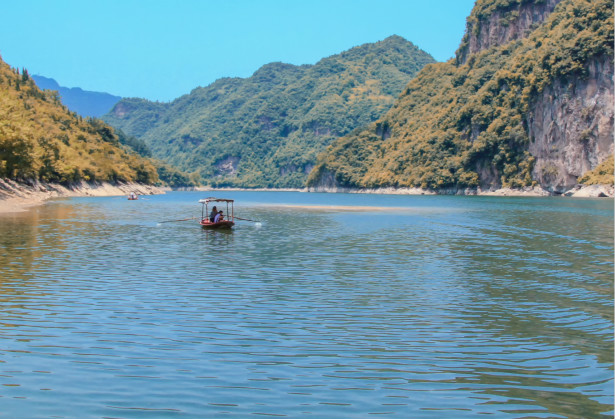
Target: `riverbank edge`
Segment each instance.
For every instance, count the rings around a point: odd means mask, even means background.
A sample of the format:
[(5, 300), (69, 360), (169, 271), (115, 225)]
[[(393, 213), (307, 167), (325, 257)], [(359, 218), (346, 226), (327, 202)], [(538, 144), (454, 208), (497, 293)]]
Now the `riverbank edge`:
[(25, 211), (30, 207), (40, 205), (52, 198), (99, 196), (116, 196), (127, 195), (132, 192), (138, 195), (164, 194), (168, 189), (132, 182), (119, 182), (114, 184), (107, 182), (75, 182), (68, 185), (38, 181), (22, 182), (0, 178), (0, 213), (9, 213)]
[(506, 188), (482, 190), (481, 188), (471, 189), (445, 189), (436, 191), (418, 188), (388, 188), (362, 189), (329, 187), (307, 188), (223, 188), (197, 187), (177, 188), (159, 187), (131, 182), (120, 182), (113, 184), (106, 182), (90, 182), (82, 181), (67, 185), (37, 181), (27, 182), (21, 182), (0, 178), (0, 213), (7, 213), (23, 211), (30, 207), (42, 204), (46, 201), (53, 198), (99, 196), (116, 196), (127, 195), (132, 192), (141, 195), (163, 194), (170, 190), (212, 192), (223, 191), (311, 192), (383, 194), (400, 195), (442, 195), (497, 196), (507, 197), (514, 196), (538, 197), (555, 196), (561, 196), (577, 198), (613, 198), (615, 194), (614, 185), (579, 185), (562, 194), (555, 194), (538, 186), (529, 188), (517, 189)]
[(517, 196), (538, 197), (557, 196), (577, 198), (611, 198), (615, 197), (615, 189), (613, 185), (578, 185), (573, 188), (563, 193), (554, 193), (544, 189), (539, 186), (519, 189), (508, 188), (490, 189), (473, 188), (463, 189), (449, 189), (433, 190), (417, 188), (383, 188), (367, 189), (332, 187), (286, 188), (235, 188), (231, 187), (225, 188), (195, 187), (174, 189), (176, 190), (212, 192), (221, 191), (256, 191), (303, 192), (375, 194), (408, 195), (454, 195), (477, 196), (500, 196), (504, 197)]

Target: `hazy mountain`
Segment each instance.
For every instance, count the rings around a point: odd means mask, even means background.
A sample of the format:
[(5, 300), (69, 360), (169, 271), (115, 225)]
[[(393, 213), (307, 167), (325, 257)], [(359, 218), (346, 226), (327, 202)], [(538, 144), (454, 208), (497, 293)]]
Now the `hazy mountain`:
[(220, 79), (208, 86), (195, 88), (192, 92), (169, 103), (152, 102), (141, 99), (122, 99), (103, 119), (112, 125), (145, 141), (155, 156), (188, 171), (197, 172), (206, 184), (218, 186), (265, 187), (302, 187), (319, 154), (334, 140), (379, 118), (390, 108), (405, 86), (425, 64), (436, 62), (431, 56), (399, 36), (392, 36), (380, 42), (362, 45), (324, 59), (313, 65), (268, 64), (259, 69), (249, 78), (230, 78)]
[(31, 75), (39, 88), (58, 91), (62, 102), (66, 107), (82, 116), (100, 117), (110, 111), (115, 104), (123, 98), (102, 92), (86, 91), (78, 87), (70, 88), (60, 86), (54, 79), (38, 75)]
[(334, 142), (320, 158), (308, 181), (309, 185), (317, 189), (403, 187), (419, 187), (454, 192), (468, 188), (524, 187), (538, 184), (555, 193), (563, 192), (576, 184), (580, 177), (605, 162), (599, 171), (604, 172), (612, 166), (613, 144), (613, 1), (609, 0), (478, 0), (467, 22), (467, 29), (455, 59), (448, 62), (428, 65), (410, 82), (389, 112), (377, 121)]

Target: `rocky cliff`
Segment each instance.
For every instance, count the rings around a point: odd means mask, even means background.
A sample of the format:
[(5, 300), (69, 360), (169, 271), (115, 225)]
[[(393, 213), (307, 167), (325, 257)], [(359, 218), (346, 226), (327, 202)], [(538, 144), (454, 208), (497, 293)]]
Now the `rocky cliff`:
[[(580, 75), (553, 79), (534, 100), (526, 117), (528, 135), (530, 139), (529, 152), (536, 160), (531, 174), (534, 180), (551, 192), (562, 193), (577, 184), (577, 179), (613, 154), (613, 90), (613, 55), (603, 55), (588, 59)], [(519, 0), (479, 1), (468, 20), (466, 31), (456, 58), (458, 64), (465, 64), (470, 56), (493, 47), (498, 47), (527, 36), (549, 17), (561, 0), (526, 1)], [(580, 9), (571, 2), (565, 2), (561, 8), (560, 14), (566, 9), (574, 14), (580, 14)], [(588, 31), (589, 27), (576, 29)]]
[(587, 76), (558, 80), (546, 87), (536, 101), (527, 115), (527, 122), (530, 139), (529, 151), (536, 160), (533, 172), (533, 178), (548, 189), (557, 193), (566, 191), (576, 184), (578, 178), (612, 155), (614, 146), (613, 115), (614, 92), (613, 79), (613, 56), (604, 56), (596, 58), (587, 64)]
[(540, 24), (551, 14), (555, 7), (561, 0), (528, 1), (514, 0), (495, 1), (491, 0), (478, 0), (471, 14), (467, 20), (466, 31), (456, 55), (457, 64), (465, 64), (471, 55), (495, 46), (503, 45), (511, 41), (526, 37), (536, 26)]

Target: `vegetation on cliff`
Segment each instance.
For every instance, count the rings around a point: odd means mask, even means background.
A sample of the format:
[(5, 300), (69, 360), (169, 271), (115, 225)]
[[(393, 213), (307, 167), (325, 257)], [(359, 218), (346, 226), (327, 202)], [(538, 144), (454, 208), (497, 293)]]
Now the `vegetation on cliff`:
[(615, 181), (615, 173), (614, 156), (612, 155), (596, 167), (596, 168), (580, 177), (579, 182), (586, 185), (614, 185)]
[(127, 137), (118, 137), (113, 128), (100, 120), (91, 118), (83, 119), (63, 106), (56, 91), (43, 91), (38, 88), (26, 70), (18, 71), (0, 60), (0, 177), (12, 179), (35, 179), (45, 181), (65, 183), (83, 180), (90, 181), (132, 181), (144, 183), (152, 183), (158, 180), (156, 169), (150, 160), (140, 156), (121, 141), (130, 142)]
[(145, 141), (155, 157), (201, 177), (203, 183), (214, 186), (261, 187), (303, 187), (318, 154), (335, 139), (375, 120), (390, 108), (404, 87), (423, 66), (434, 61), (432, 57), (401, 37), (393, 36), (380, 42), (363, 45), (324, 59), (313, 65), (297, 66), (279, 63), (266, 64), (247, 79), (229, 78), (221, 79), (206, 87), (200, 87), (170, 103), (155, 103), (140, 99), (123, 99), (103, 119), (112, 125)]
[[(452, 59), (448, 62), (428, 65), (409, 84), (391, 110), (379, 120), (369, 125), (367, 129), (355, 132), (336, 141), (321, 155), (308, 180), (308, 186), (379, 187), (417, 187), (433, 189), (475, 187), (481, 185), (512, 187), (530, 186), (534, 183), (531, 173), (534, 159), (528, 151), (529, 138), (527, 116), (533, 102), (553, 80), (570, 80), (586, 77), (588, 61), (600, 58), (613, 59), (613, 2), (609, 0), (563, 0), (547, 20), (527, 37), (471, 55), (463, 66)], [(515, 2), (511, 0), (478, 1), (476, 6), (488, 11), (487, 6)], [(542, 0), (524, 0), (524, 3), (538, 2)]]

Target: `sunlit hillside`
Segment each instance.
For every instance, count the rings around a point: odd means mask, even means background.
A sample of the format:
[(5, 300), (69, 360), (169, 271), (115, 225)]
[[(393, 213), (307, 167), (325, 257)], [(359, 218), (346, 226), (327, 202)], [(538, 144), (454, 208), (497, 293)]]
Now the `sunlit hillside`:
[(142, 157), (121, 144), (112, 127), (97, 119), (84, 119), (71, 112), (61, 103), (55, 91), (41, 91), (35, 84), (26, 70), (19, 71), (0, 60), (0, 177), (25, 180), (30, 179), (65, 183), (82, 180), (91, 181), (133, 181), (151, 184), (159, 179), (156, 170), (150, 160)]
[[(309, 180), (311, 186), (368, 188), (389, 187), (418, 187), (431, 189), (489, 187), (521, 187), (539, 184), (555, 191), (563, 191), (577, 182), (577, 178), (603, 161), (613, 152), (613, 0), (569, 0), (557, 1), (479, 0), (468, 20), (468, 32), (461, 45), (457, 59), (427, 66), (406, 88), (392, 109), (379, 121), (334, 142), (321, 157)], [(540, 12), (548, 16), (543, 24), (535, 23), (525, 28), (521, 16), (535, 16)], [(555, 2), (556, 6), (552, 13), (543, 9)], [(494, 33), (504, 40), (494, 39), (489, 39)], [(511, 33), (510, 41), (501, 34)]]
[(435, 61), (432, 57), (408, 41), (398, 36), (392, 36), (382, 41), (363, 45), (323, 59), (314, 65), (298, 66), (280, 63), (270, 63), (259, 69), (249, 78), (223, 78), (206, 87), (200, 87), (170, 103), (157, 103), (139, 99), (123, 99), (103, 120), (145, 141), (155, 156), (188, 171), (197, 171), (204, 184), (216, 186), (265, 187), (302, 187), (320, 152), (334, 140), (379, 118), (390, 108), (405, 86), (422, 67)]

